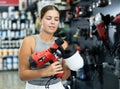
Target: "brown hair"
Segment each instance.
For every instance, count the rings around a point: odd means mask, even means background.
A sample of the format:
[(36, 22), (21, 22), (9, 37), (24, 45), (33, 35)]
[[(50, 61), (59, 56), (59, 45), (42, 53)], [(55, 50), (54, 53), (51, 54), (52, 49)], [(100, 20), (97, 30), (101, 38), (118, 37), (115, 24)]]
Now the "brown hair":
[(43, 7), (40, 12), (40, 18), (42, 19), (46, 12), (50, 10), (54, 10), (58, 11), (59, 15), (60, 13), (60, 12), (58, 8), (56, 6), (52, 5), (48, 5), (44, 7)]

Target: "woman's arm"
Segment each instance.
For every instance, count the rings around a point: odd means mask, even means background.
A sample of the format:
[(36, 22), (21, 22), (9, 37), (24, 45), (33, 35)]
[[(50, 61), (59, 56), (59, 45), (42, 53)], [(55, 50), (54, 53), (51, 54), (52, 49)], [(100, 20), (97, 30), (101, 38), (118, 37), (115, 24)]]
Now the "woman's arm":
[[(66, 64), (64, 58), (62, 62), (62, 63), (64, 74), (64, 76), (62, 78), (63, 81), (69, 78), (71, 74), (71, 71)], [(68, 44), (65, 40), (63, 45), (62, 45), (65, 50), (68, 46)]]
[(68, 79), (70, 77), (71, 73), (71, 71), (65, 63), (65, 60), (63, 58), (63, 64), (62, 62), (63, 67), (64, 75), (62, 78), (63, 81)]
[(19, 51), (19, 66), (18, 71), (19, 69), (19, 75), (21, 80), (29, 80), (34, 79), (40, 77), (42, 77), (41, 73), (39, 73), (39, 70), (30, 70), (29, 58), (32, 52), (32, 48), (34, 44), (34, 38), (30, 36), (28, 37), (27, 37), (24, 39)]

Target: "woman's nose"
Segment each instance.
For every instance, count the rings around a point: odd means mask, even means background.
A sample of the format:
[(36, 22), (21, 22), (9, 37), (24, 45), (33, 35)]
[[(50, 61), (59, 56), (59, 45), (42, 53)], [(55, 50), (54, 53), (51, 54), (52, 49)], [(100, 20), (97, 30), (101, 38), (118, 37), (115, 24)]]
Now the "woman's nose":
[(55, 24), (55, 20), (53, 18), (51, 21), (52, 24)]

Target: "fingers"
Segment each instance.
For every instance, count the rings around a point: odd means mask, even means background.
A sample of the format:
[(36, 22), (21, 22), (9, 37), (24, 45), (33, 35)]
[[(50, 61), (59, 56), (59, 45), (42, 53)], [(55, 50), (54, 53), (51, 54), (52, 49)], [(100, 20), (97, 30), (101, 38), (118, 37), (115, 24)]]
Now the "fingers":
[(45, 68), (46, 75), (44, 76), (49, 76), (54, 75), (65, 72), (63, 70), (63, 68), (60, 62), (58, 61), (57, 61), (53, 63), (52, 64)]
[(51, 70), (53, 75), (60, 73), (63, 73), (63, 68), (60, 62), (57, 61), (57, 62), (52, 63), (50, 66)]
[(53, 68), (55, 72), (59, 72), (63, 70), (63, 68), (60, 62), (56, 61), (58, 62), (54, 62), (52, 65)]

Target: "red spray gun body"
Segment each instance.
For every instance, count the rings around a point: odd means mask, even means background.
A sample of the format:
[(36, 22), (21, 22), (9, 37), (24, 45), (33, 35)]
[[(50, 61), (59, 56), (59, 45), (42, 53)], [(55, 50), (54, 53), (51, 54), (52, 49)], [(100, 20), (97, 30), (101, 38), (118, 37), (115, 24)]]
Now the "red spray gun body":
[[(64, 43), (62, 39), (58, 39), (60, 40), (56, 40), (54, 44), (50, 46), (51, 47), (47, 49), (40, 52), (36, 52), (31, 55), (31, 59), (32, 58), (30, 62), (31, 65), (34, 66), (39, 67), (43, 65), (48, 62), (54, 62), (58, 61), (58, 58), (56, 56), (56, 51), (60, 48), (63, 43)], [(57, 78), (61, 78), (64, 74), (64, 72), (56, 75)]]

